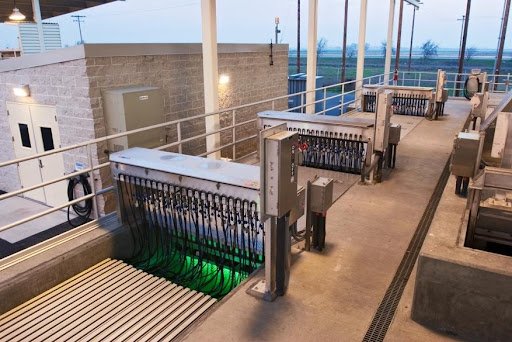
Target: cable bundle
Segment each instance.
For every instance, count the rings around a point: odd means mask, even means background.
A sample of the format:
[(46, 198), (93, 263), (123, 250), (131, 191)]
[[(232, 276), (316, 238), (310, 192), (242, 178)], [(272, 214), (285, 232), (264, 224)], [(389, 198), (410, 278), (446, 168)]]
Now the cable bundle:
[[(415, 116), (424, 116), (428, 114), (430, 109), (430, 105), (429, 100), (426, 96), (419, 94), (395, 93), (393, 95), (393, 114)], [(376, 111), (376, 101), (377, 96), (375, 92), (369, 92), (363, 95), (363, 111), (375, 113)]]
[(305, 166), (345, 172), (351, 173), (360, 174), (364, 164), (366, 153), (367, 143), (363, 141), (341, 139), (326, 137), (319, 137), (311, 135), (299, 135), (299, 149), (302, 157), (300, 161), (300, 166)]
[(119, 175), (118, 186), (123, 220), (129, 224), (134, 246), (134, 253), (130, 263), (150, 273), (164, 277), (183, 286), (220, 298), (228, 293), (264, 262), (264, 231), (259, 219), (257, 204), (243, 199), (198, 190), (127, 175)]

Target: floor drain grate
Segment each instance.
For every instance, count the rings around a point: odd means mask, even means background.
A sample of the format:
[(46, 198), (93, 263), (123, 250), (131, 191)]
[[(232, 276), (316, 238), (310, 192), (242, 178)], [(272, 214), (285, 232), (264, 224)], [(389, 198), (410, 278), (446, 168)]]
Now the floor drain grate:
[(365, 342), (383, 341), (393, 318), (397, 307), (416, 261), (433, 218), (450, 175), (449, 168), (449, 159), (445, 166), (427, 206), (406, 251), (390, 285), (387, 290), (375, 314), (368, 330), (363, 340)]

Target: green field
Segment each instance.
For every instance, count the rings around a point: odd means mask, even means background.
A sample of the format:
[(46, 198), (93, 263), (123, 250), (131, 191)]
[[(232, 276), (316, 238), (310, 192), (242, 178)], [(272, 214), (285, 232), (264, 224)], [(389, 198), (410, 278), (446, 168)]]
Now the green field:
[[(446, 58), (434, 58), (430, 59), (414, 58), (411, 64), (411, 71), (431, 72), (435, 72), (440, 68), (450, 73), (455, 73), (458, 69), (458, 60)], [(324, 77), (324, 85), (336, 84), (340, 82), (340, 78), (341, 58), (335, 57), (326, 57), (320, 56), (318, 60), (318, 70), (317, 74)], [(485, 59), (480, 58), (474, 59), (466, 60), (464, 64), (464, 72), (470, 72), (471, 69), (478, 68), (488, 72), (489, 74), (493, 74), (493, 69), (495, 60), (493, 58)], [(364, 75), (365, 77), (383, 73), (384, 65), (384, 58), (380, 57), (370, 57), (365, 59), (365, 68)], [(347, 60), (347, 67), (346, 72), (348, 81), (355, 79), (356, 73), (356, 58), (351, 58)], [(503, 60), (500, 74), (505, 75), (512, 72), (512, 60)], [(296, 63), (296, 58), (292, 55), (289, 60), (289, 74), (293, 74), (297, 72)], [(408, 71), (408, 59), (406, 55), (405, 58), (401, 58), (400, 71)], [(306, 59), (304, 56), (301, 60), (301, 72), (306, 72)], [(394, 67), (395, 61), (393, 58), (392, 63), (392, 70)]]

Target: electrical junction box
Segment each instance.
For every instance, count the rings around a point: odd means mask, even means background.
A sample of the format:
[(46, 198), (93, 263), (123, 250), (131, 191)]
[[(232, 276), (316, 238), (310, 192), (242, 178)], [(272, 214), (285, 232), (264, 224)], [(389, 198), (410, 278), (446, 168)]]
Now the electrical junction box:
[(451, 168), (452, 174), (463, 177), (473, 177), (480, 157), (481, 139), (479, 132), (475, 131), (470, 131), (468, 132), (460, 132), (455, 140), (454, 149), (452, 157)]
[(311, 193), (308, 195), (310, 203), (308, 204), (309, 208), (312, 212), (319, 213), (325, 213), (331, 206), (333, 202), (333, 179), (322, 177), (318, 177), (311, 183), (310, 188)]
[[(104, 115), (107, 129), (107, 134), (111, 135), (149, 126), (159, 124), (164, 122), (164, 105), (162, 93), (160, 89), (155, 87), (136, 86), (109, 89), (102, 91)], [(116, 152), (134, 147), (154, 148), (165, 144), (165, 128), (160, 128), (129, 135), (125, 137), (109, 140), (108, 147), (110, 152)]]
[(388, 143), (391, 144), (398, 145), (399, 141), (400, 143), (401, 133), (401, 125), (397, 124), (391, 124), (389, 128), (389, 134)]
[(297, 154), (298, 136), (297, 132), (285, 131), (280, 132), (265, 138), (265, 166), (264, 186), (265, 200), (265, 214), (276, 217), (282, 217), (287, 214), (290, 210), (296, 206), (297, 196), (297, 180), (298, 176), (297, 171)]

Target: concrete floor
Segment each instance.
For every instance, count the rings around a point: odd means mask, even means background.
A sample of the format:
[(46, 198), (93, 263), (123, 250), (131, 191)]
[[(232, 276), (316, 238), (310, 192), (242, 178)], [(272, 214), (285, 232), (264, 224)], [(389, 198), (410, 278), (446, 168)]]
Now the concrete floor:
[[(6, 240), (10, 243), (14, 243), (41, 232), (67, 221), (67, 214), (63, 211), (58, 211), (53, 213), (12, 228), (5, 231), (0, 232), (0, 239)], [(32, 200), (15, 196), (2, 201), (2, 205), (0, 207), (0, 227), (17, 221), (44, 211), (49, 209), (50, 207)], [(71, 217), (75, 217), (73, 214)]]
[[(244, 293), (254, 280), (243, 285), (231, 296), (227, 298), (195, 329), (185, 339), (194, 341), (361, 341), (394, 274), (431, 196), (432, 192), (452, 149), (454, 137), (462, 128), (470, 109), (468, 101), (449, 100), (446, 107), (446, 115), (438, 121), (419, 120), (418, 124), (410, 129), (398, 148), (397, 167), (383, 183), (373, 186), (353, 185), (329, 210), (327, 218), (327, 249), (322, 253), (294, 252), (290, 283), (287, 294), (272, 303), (263, 302)], [(448, 339), (419, 326), (410, 325), (406, 332), (388, 340), (425, 341)], [(409, 319), (407, 313), (399, 310), (399, 314), (395, 316), (394, 327), (406, 324)], [(412, 298), (411, 280), (402, 299)]]
[[(386, 341), (447, 341), (453, 341), (456, 337), (442, 335), (427, 328), (417, 323), (411, 319), (411, 314), (417, 271), (417, 265), (412, 272), (402, 297), (398, 305), (395, 316), (386, 336)], [(439, 225), (444, 228), (447, 227), (458, 227), (460, 223), (461, 218), (467, 200), (454, 194), (455, 184), (455, 176), (450, 176), (445, 189), (434, 218), (428, 235), (432, 235), (432, 226)], [(450, 241), (447, 237), (446, 241)]]

